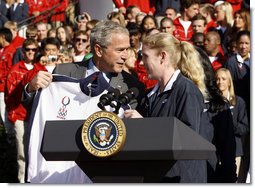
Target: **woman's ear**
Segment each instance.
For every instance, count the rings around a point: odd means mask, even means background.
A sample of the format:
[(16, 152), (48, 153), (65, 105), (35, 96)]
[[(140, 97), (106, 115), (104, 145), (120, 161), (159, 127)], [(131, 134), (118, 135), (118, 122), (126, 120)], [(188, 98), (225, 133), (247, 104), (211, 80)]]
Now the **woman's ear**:
[(160, 58), (161, 58), (160, 62), (163, 63), (165, 62), (166, 58), (167, 55), (165, 51), (161, 51), (160, 54)]

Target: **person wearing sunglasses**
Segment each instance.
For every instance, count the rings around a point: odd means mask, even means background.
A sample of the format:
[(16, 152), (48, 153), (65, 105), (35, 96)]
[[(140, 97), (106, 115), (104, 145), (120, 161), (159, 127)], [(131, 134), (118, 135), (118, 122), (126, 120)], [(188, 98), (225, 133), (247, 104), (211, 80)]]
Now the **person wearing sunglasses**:
[(20, 183), (24, 183), (25, 179), (25, 163), (24, 146), (25, 134), (27, 126), (28, 116), (27, 111), (21, 103), (21, 98), (24, 86), (22, 82), (25, 74), (34, 67), (35, 60), (36, 54), (38, 50), (38, 44), (35, 39), (30, 39), (25, 40), (23, 44), (22, 49), (24, 55), (24, 59), (15, 64), (11, 69), (7, 77), (5, 92), (5, 97), (6, 107), (8, 114), (8, 120), (13, 124), (17, 151), (18, 175), (18, 179)]
[(79, 30), (75, 32), (74, 37), (74, 57), (73, 55), (74, 62), (82, 62), (80, 61), (84, 60), (85, 55), (89, 53), (90, 50), (89, 49), (88, 34), (87, 36), (86, 31)]

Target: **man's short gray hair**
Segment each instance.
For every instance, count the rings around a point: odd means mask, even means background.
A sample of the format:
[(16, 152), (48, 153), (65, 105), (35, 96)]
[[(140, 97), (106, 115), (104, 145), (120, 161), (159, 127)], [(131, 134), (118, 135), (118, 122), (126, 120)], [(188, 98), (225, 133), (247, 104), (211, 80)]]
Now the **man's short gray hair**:
[(129, 34), (128, 30), (124, 27), (115, 22), (107, 20), (106, 21), (102, 21), (96, 24), (96, 25), (92, 30), (90, 36), (90, 44), (92, 53), (94, 53), (94, 48), (96, 44), (98, 44), (102, 47), (106, 47), (105, 48), (110, 45), (111, 39), (111, 34), (116, 33), (120, 33), (125, 34), (129, 36)]

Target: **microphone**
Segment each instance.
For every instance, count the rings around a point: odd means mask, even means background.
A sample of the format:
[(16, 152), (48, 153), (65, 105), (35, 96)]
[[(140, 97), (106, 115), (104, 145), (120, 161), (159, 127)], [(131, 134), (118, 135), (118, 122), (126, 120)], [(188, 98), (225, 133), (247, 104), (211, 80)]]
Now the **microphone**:
[(122, 105), (126, 105), (130, 103), (131, 100), (137, 98), (137, 97), (139, 94), (139, 90), (137, 88), (133, 87), (134, 88), (130, 88), (126, 93), (123, 93), (119, 96), (116, 108), (114, 113), (118, 114), (118, 112), (120, 108)]
[(114, 88), (111, 92), (110, 90), (107, 94), (104, 94), (100, 97), (99, 102), (97, 105), (101, 110), (105, 110), (105, 106), (110, 105), (112, 101), (118, 98), (120, 94), (120, 91), (118, 89)]

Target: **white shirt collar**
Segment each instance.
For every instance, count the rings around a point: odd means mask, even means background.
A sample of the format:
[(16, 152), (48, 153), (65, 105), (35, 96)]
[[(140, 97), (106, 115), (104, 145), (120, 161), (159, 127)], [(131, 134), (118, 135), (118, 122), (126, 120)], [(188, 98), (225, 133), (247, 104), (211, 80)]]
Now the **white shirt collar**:
[[(250, 67), (249, 61), (251, 60), (247, 60), (245, 62), (239, 53), (237, 53), (236, 56), (237, 61), (242, 64), (244, 63), (248, 66)], [(250, 54), (249, 52), (248, 57), (250, 59)]]
[[(96, 72), (100, 72), (100, 71), (95, 65), (92, 60), (92, 57), (89, 61), (88, 68), (86, 72), (86, 77), (87, 77), (92, 74)], [(108, 83), (109, 81), (110, 83), (110, 80), (106, 75), (104, 72), (102, 72), (104, 77)]]
[[(180, 71), (178, 68), (173, 74), (166, 86), (163, 92), (167, 91), (172, 89), (173, 84), (176, 80), (180, 72)], [(150, 97), (154, 94), (157, 93), (160, 86), (159, 87), (159, 83), (157, 83), (150, 93), (149, 92), (147, 96)]]

